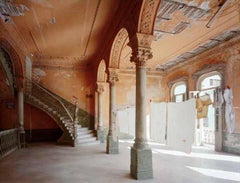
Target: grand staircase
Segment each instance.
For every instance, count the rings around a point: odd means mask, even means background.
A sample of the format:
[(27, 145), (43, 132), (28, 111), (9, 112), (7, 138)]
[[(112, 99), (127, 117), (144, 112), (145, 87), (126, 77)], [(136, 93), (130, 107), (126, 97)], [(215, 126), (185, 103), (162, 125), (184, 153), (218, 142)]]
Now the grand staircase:
[(58, 139), (57, 143), (63, 145), (69, 145), (74, 146), (94, 144), (99, 143), (96, 139), (95, 130), (89, 130), (88, 127), (83, 127), (80, 124), (79, 119), (82, 119), (81, 113), (76, 113), (76, 106), (66, 101), (37, 83), (28, 79), (26, 83), (25, 102), (30, 104), (42, 110), (52, 117), (58, 125), (63, 131), (62, 136)]

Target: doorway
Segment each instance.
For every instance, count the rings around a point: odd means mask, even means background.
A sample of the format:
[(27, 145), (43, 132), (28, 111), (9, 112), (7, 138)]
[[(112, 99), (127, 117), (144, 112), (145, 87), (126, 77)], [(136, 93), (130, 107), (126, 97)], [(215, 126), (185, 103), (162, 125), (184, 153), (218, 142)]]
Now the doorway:
[(215, 71), (202, 75), (199, 79), (197, 85), (198, 94), (200, 98), (206, 97), (210, 98), (211, 102), (207, 104), (207, 109), (206, 116), (197, 119), (196, 130), (196, 137), (195, 141), (196, 145), (206, 145), (215, 146), (215, 141), (216, 141), (215, 137), (215, 133), (217, 117), (216, 109), (214, 105), (214, 101), (216, 100), (216, 93), (217, 89), (221, 87), (222, 78), (221, 77), (220, 73), (219, 73)]

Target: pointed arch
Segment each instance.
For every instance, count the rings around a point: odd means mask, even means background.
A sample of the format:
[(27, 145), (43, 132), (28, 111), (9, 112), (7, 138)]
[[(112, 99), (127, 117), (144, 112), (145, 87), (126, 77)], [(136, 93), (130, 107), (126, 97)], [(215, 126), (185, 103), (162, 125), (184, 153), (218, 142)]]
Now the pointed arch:
[(13, 66), (13, 72), (16, 83), (16, 87), (19, 89), (19, 88), (23, 88), (24, 84), (24, 79), (23, 66), (20, 58), (16, 51), (10, 44), (8, 41), (2, 38), (0, 38), (0, 48), (2, 48), (9, 56)]
[(112, 46), (110, 55), (109, 64), (109, 68), (119, 68), (119, 65), (121, 52), (127, 39), (128, 39), (128, 33), (126, 29), (125, 28), (121, 28), (123, 29), (120, 29), (115, 38)]
[(106, 64), (104, 60), (101, 60), (101, 61), (98, 67), (97, 78), (97, 82), (105, 82), (106, 78), (105, 76), (107, 75), (105, 74), (106, 68)]

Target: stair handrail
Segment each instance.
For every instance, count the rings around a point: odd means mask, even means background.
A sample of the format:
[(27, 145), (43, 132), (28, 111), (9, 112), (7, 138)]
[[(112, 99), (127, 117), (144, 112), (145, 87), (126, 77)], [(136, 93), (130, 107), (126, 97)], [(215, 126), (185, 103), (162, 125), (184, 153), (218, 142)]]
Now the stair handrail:
[(41, 89), (57, 100), (62, 106), (67, 113), (70, 118), (72, 122), (74, 122), (73, 117), (72, 117), (70, 112), (69, 111), (60, 99), (50, 92), (43, 87), (38, 83), (32, 80), (28, 79), (26, 80), (28, 80), (32, 83), (36, 85)]

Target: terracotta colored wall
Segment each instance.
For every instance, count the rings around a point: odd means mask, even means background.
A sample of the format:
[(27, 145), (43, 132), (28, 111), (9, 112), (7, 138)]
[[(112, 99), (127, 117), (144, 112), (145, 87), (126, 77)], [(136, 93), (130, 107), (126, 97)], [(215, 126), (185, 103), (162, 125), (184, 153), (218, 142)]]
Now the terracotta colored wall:
[[(59, 128), (58, 126), (52, 118), (42, 111), (34, 107), (27, 104), (24, 104), (24, 127), (26, 130), (33, 129), (55, 129)], [(0, 129), (10, 129), (18, 127), (18, 110), (17, 101), (15, 100), (6, 100), (1, 102), (0, 107)]]
[(0, 129), (9, 129), (16, 128), (17, 126), (17, 101), (13, 99), (11, 100), (2, 100), (0, 104)]
[(59, 128), (59, 127), (53, 119), (48, 115), (44, 112), (39, 109), (36, 108), (28, 104), (25, 104), (24, 113), (24, 127), (26, 130), (35, 129), (55, 129)]

